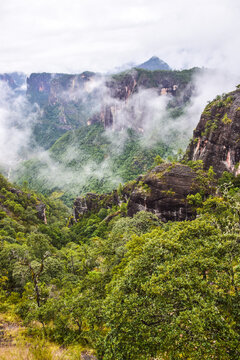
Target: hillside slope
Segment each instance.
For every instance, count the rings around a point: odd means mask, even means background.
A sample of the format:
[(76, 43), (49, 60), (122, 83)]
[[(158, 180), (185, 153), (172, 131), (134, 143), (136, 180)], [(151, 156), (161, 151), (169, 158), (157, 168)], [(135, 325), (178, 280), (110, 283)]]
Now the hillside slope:
[(62, 192), (62, 199), (70, 205), (74, 198), (79, 195), (92, 191), (100, 192), (101, 193), (111, 191), (121, 183), (135, 179), (138, 175), (147, 171), (152, 165), (156, 156), (159, 155), (165, 157), (173, 155), (173, 149), (162, 141), (157, 139), (152, 146), (148, 145), (143, 137), (132, 130), (131, 129), (119, 132), (106, 132), (102, 124), (89, 125), (74, 131), (67, 133), (56, 142), (50, 150), (48, 154), (44, 155), (38, 159), (32, 159), (21, 164), (15, 175), (16, 180), (20, 185), (27, 181), (29, 187), (45, 194), (49, 194), (54, 191)]

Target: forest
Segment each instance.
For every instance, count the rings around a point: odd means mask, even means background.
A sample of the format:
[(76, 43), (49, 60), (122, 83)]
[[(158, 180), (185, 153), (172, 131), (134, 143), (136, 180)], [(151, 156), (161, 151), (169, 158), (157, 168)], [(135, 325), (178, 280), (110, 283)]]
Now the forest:
[[(1, 214), (0, 227), (1, 245), (0, 252), (1, 320), (3, 324), (14, 322), (21, 324), (21, 339), (17, 346), (19, 359), (25, 359), (26, 354), (20, 355), (21, 345), (28, 353), (29, 359), (78, 359), (85, 354), (91, 358), (123, 360), (130, 359), (238, 359), (240, 355), (239, 302), (240, 275), (239, 256), (240, 179), (225, 171), (218, 181), (213, 170), (204, 171), (201, 161), (188, 163), (197, 172), (200, 183), (199, 192), (188, 196), (187, 202), (195, 209), (195, 220), (164, 223), (151, 212), (140, 211), (132, 217), (127, 216), (127, 202), (108, 208), (100, 206), (100, 210), (84, 213), (76, 222), (72, 221), (71, 211), (58, 199), (37, 194), (27, 188), (15, 188), (2, 175), (0, 184)], [(51, 344), (62, 349), (56, 356)], [(10, 353), (3, 353), (1, 359), (9, 359)], [(9, 339), (6, 330), (5, 341), (14, 341)]]

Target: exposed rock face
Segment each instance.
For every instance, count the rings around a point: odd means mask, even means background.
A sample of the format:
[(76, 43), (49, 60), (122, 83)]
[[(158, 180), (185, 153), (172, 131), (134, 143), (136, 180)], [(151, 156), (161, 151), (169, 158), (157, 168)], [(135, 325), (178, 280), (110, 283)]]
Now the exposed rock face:
[(219, 177), (223, 171), (228, 171), (236, 175), (240, 174), (240, 93), (240, 89), (239, 89), (221, 97), (219, 96), (206, 107), (202, 115), (199, 123), (195, 129), (193, 139), (190, 144), (185, 157), (186, 160), (203, 160), (204, 168), (207, 169), (212, 166)]
[[(108, 103), (104, 103), (104, 96), (103, 98), (102, 107), (100, 112), (89, 118), (88, 123), (89, 125), (98, 122), (102, 122), (106, 128), (111, 126), (118, 130), (119, 129), (119, 125), (115, 119), (117, 119), (119, 114), (120, 120), (123, 113), (124, 119), (128, 118), (131, 119), (131, 124), (127, 124), (128, 127), (132, 127), (137, 131), (142, 128), (142, 120), (144, 120), (144, 104), (142, 103), (140, 107), (136, 109), (131, 103), (129, 107), (129, 99), (133, 94), (137, 94), (142, 89), (152, 89), (156, 92), (156, 96), (167, 95), (171, 95), (171, 100), (169, 100), (171, 107), (181, 106), (189, 100), (194, 90), (194, 84), (191, 82), (193, 74), (199, 71), (199, 69), (195, 69), (180, 71), (154, 71), (154, 72), (135, 68), (137, 69), (115, 75), (106, 80), (105, 85), (109, 93)], [(109, 98), (112, 99), (112, 103), (109, 102)], [(137, 109), (137, 115), (135, 112)], [(124, 123), (126, 127), (126, 121)]]
[(36, 205), (37, 215), (37, 217), (41, 220), (46, 224), (47, 224), (46, 211), (46, 205), (44, 203), (40, 202), (40, 203)]
[(112, 193), (106, 194), (101, 194), (89, 193), (85, 195), (87, 196), (77, 198), (74, 203), (74, 218), (76, 222), (82, 215), (83, 215), (89, 212), (97, 212), (102, 208), (112, 208), (112, 206), (117, 205), (119, 204), (119, 200), (118, 196), (117, 191), (113, 191)]
[(136, 68), (128, 72), (115, 75), (106, 82), (107, 87), (109, 87), (111, 92), (111, 96), (118, 99), (123, 100), (127, 100), (132, 93), (138, 92), (140, 88), (146, 88), (144, 89), (154, 88), (158, 91), (159, 95), (167, 93), (173, 95), (173, 96), (184, 95), (188, 97), (191, 96), (193, 88), (191, 85), (192, 76), (201, 70), (197, 68), (188, 70), (178, 71), (154, 71), (154, 72)]
[[(26, 77), (27, 77), (24, 73), (16, 72), (12, 72), (14, 73), (10, 73), (0, 74), (0, 81), (6, 82), (9, 87), (17, 94), (25, 94), (24, 86), (26, 83)], [(23, 86), (23, 90), (22, 88)]]
[(62, 103), (72, 101), (79, 101), (79, 91), (83, 90), (87, 91), (86, 85), (95, 75), (95, 73), (89, 72), (84, 72), (78, 75), (72, 74), (63, 74), (41, 73), (32, 73), (28, 79), (27, 77), (27, 93), (28, 97), (32, 102), (36, 102), (42, 106), (50, 104), (53, 105), (58, 102)]
[(96, 99), (98, 99), (97, 89), (92, 85), (93, 79), (97, 80), (99, 76), (91, 72), (85, 72), (79, 75), (69, 74), (33, 73), (27, 80), (27, 96), (30, 102), (39, 104), (41, 117), (40, 115), (37, 123), (34, 126), (34, 133), (36, 141), (45, 148), (49, 148), (61, 136), (67, 131), (75, 129), (86, 124), (89, 117), (94, 112), (90, 109), (95, 108)]
[[(168, 94), (173, 96), (172, 106), (179, 106), (188, 101), (192, 94), (193, 90), (192, 77), (199, 69), (194, 69), (179, 71), (150, 71), (136, 68), (132, 70), (103, 78), (101, 75), (90, 72), (85, 72), (79, 75), (40, 73), (31, 74), (27, 81), (27, 95), (29, 100), (33, 103), (39, 104), (42, 112), (42, 118), (36, 129), (37, 139), (42, 130), (46, 131), (46, 127), (51, 123), (48, 136), (55, 139), (56, 134), (60, 136), (66, 131), (77, 128), (82, 125), (86, 124), (90, 125), (97, 122), (103, 123), (106, 128), (113, 126), (116, 112), (124, 110), (129, 112), (125, 105), (130, 97), (141, 89), (154, 89), (159, 96)], [(135, 114), (133, 113), (132, 119), (136, 118)], [(134, 128), (138, 129), (139, 125)]]
[(128, 207), (128, 215), (132, 216), (139, 211), (143, 210), (151, 212), (155, 214), (164, 222), (171, 220), (172, 221), (180, 221), (194, 218), (194, 212), (187, 202), (187, 195), (197, 192), (195, 181), (196, 179), (196, 174), (190, 167), (179, 164), (163, 164), (158, 166), (146, 175), (139, 178), (133, 191), (130, 196)]
[(143, 210), (151, 212), (157, 215), (163, 222), (172, 221), (180, 221), (194, 218), (195, 213), (187, 201), (187, 195), (197, 193), (196, 173), (192, 169), (187, 166), (179, 164), (162, 164), (154, 169), (145, 176), (141, 176), (134, 182), (124, 188), (119, 195), (116, 190), (110, 194), (104, 194), (100, 195), (94, 194), (87, 194), (85, 197), (77, 198), (74, 204), (74, 217), (76, 222), (83, 214), (90, 212), (97, 212), (102, 208), (110, 208), (128, 200), (128, 215), (132, 216), (136, 213)]

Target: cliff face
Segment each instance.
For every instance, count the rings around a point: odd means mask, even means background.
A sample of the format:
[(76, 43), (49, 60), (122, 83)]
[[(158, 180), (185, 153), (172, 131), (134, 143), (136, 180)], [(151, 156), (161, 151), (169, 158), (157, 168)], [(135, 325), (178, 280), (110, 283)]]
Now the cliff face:
[(170, 94), (174, 96), (183, 95), (184, 90), (185, 92), (186, 99), (191, 95), (193, 88), (191, 83), (192, 77), (195, 74), (200, 70), (196, 68), (188, 70), (178, 71), (163, 71), (159, 70), (155, 71), (150, 71), (137, 68), (131, 71), (118, 74), (113, 76), (106, 84), (110, 89), (112, 98), (117, 98), (121, 100), (127, 100), (129, 96), (133, 93), (138, 92), (140, 88), (148, 89), (153, 88), (157, 90), (159, 95)]
[(163, 164), (156, 167), (145, 176), (141, 176), (134, 182), (124, 187), (120, 194), (115, 191), (110, 194), (97, 195), (88, 193), (85, 197), (77, 198), (74, 204), (74, 217), (76, 221), (83, 215), (89, 212), (97, 212), (102, 208), (111, 208), (124, 202), (128, 201), (127, 210), (127, 214), (131, 216), (140, 211), (144, 210), (156, 214), (162, 222), (173, 221), (180, 221), (194, 218), (195, 213), (187, 201), (187, 195), (196, 193), (198, 189), (196, 178), (197, 176), (193, 170), (187, 166), (179, 164)]
[(78, 75), (62, 74), (40, 73), (35, 73), (31, 74), (29, 78), (27, 78), (27, 95), (31, 102), (35, 102), (42, 106), (51, 104), (52, 106), (58, 102), (63, 103), (71, 101), (78, 101), (80, 98), (80, 92), (83, 91), (87, 92), (86, 85), (95, 75), (94, 73), (90, 72), (84, 72)]
[(24, 73), (18, 72), (12, 72), (14, 73), (10, 73), (0, 74), (0, 81), (3, 81), (7, 83), (9, 87), (13, 90), (17, 90), (18, 93), (24, 93), (24, 90), (21, 89), (22, 85), (24, 88), (24, 86), (26, 82), (26, 76)]
[[(41, 109), (42, 115), (40, 120), (36, 127), (37, 142), (44, 146), (41, 142), (43, 136), (40, 134), (43, 132), (48, 134), (47, 138), (53, 141), (45, 146), (48, 147), (60, 136), (66, 131), (77, 128), (85, 124), (103, 123), (105, 128), (115, 125), (116, 114), (123, 111), (131, 112), (129, 117), (138, 124), (132, 127), (137, 130), (140, 126), (136, 115), (133, 109), (126, 109), (128, 100), (133, 94), (138, 93), (140, 89), (154, 89), (157, 95), (172, 95), (171, 107), (181, 106), (187, 102), (191, 96), (193, 91), (192, 76), (199, 70), (195, 69), (179, 71), (150, 71), (142, 69), (134, 69), (129, 71), (111, 76), (104, 77), (90, 72), (85, 72), (79, 75), (57, 74), (44, 73), (40, 74), (32, 74), (27, 80), (27, 95), (29, 100), (33, 103), (38, 103)], [(130, 128), (132, 124), (128, 124)]]
[[(116, 125), (114, 120), (117, 116), (117, 113), (125, 111), (130, 113), (130, 117), (132, 120), (132, 125), (137, 131), (141, 126), (141, 116), (134, 113), (134, 108), (128, 108), (128, 101), (131, 96), (138, 93), (143, 89), (154, 89), (157, 96), (168, 95), (173, 96), (169, 102), (170, 107), (176, 107), (183, 106), (190, 98), (194, 90), (194, 86), (192, 80), (193, 75), (200, 71), (198, 68), (194, 69), (179, 71), (150, 71), (136, 68), (136, 69), (115, 75), (110, 78), (106, 81), (105, 85), (108, 90), (110, 99), (112, 97), (112, 103), (108, 101), (107, 105), (103, 100), (101, 111), (94, 115), (88, 120), (88, 124), (99, 122), (103, 123), (105, 127), (114, 126)], [(113, 100), (115, 99), (119, 100), (116, 102)], [(142, 112), (144, 116), (144, 110)]]
[(187, 195), (192, 194), (196, 192), (195, 179), (196, 181), (196, 173), (187, 166), (179, 164), (163, 164), (158, 166), (146, 175), (139, 178), (137, 183), (130, 196), (128, 204), (128, 215), (132, 216), (139, 211), (143, 210), (152, 212), (158, 216), (163, 222), (172, 221), (180, 221), (194, 218), (194, 212), (187, 202)]
[(87, 120), (92, 113), (92, 108), (95, 108), (98, 96), (95, 90), (91, 91), (89, 89), (92, 85), (93, 79), (98, 79), (98, 75), (90, 72), (85, 72), (79, 75), (59, 74), (42, 73), (40, 74), (32, 74), (27, 80), (27, 96), (30, 102), (39, 104), (41, 115), (34, 128), (35, 141), (42, 146), (48, 148), (62, 135), (67, 131), (75, 129), (86, 124)]
[(188, 147), (185, 159), (188, 160), (203, 160), (204, 168), (207, 169), (212, 166), (219, 177), (223, 171), (228, 171), (236, 175), (240, 174), (240, 93), (240, 89), (237, 90), (225, 95), (216, 97), (211, 103), (207, 105), (195, 130), (193, 135), (193, 139)]

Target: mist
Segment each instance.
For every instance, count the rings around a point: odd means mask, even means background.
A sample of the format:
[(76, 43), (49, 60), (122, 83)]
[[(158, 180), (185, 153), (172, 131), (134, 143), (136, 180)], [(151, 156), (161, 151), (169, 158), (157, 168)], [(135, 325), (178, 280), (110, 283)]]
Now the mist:
[[(95, 161), (85, 149), (79, 148), (77, 138), (63, 149), (60, 157), (51, 150), (47, 151), (34, 144), (32, 131), (34, 123), (39, 120), (40, 112), (36, 105), (32, 106), (24, 97), (15, 95), (5, 84), (1, 83), (1, 105), (0, 110), (1, 148), (0, 160), (2, 167), (7, 170), (11, 180), (21, 181), (28, 180), (34, 177), (37, 181), (34, 190), (41, 191), (42, 187), (47, 194), (53, 191), (67, 192), (71, 188), (72, 196), (76, 196), (87, 191), (92, 191), (96, 182), (100, 184), (103, 191), (109, 191), (117, 187), (119, 183), (125, 182), (114, 166), (114, 160), (117, 156), (121, 156), (129, 139), (128, 129), (133, 129), (139, 137), (139, 149), (151, 149), (160, 143), (167, 147), (170, 155), (177, 154), (179, 149), (185, 151), (194, 130), (207, 103), (218, 95), (235, 89), (236, 85), (240, 82), (239, 78), (228, 73), (210, 70), (206, 70), (198, 73), (193, 80), (193, 93), (190, 99), (184, 106), (180, 115), (173, 117), (169, 108), (169, 104), (174, 98), (170, 95), (160, 95), (158, 89), (146, 89), (140, 88), (138, 92), (133, 94), (126, 100), (120, 100), (112, 97), (109, 89), (106, 85), (107, 80), (104, 76), (98, 77), (87, 83), (84, 89), (76, 87), (60, 94), (59, 96), (69, 100), (78, 100), (87, 103), (87, 96), (93, 93), (95, 106), (93, 110), (98, 111), (107, 106), (113, 108), (113, 125), (104, 131), (102, 135), (108, 145), (106, 157), (100, 161)], [(31, 167), (31, 159), (35, 160), (34, 173)], [(17, 170), (11, 176), (9, 169)], [(19, 168), (24, 170), (23, 175), (19, 172)], [(22, 164), (22, 160), (28, 160), (28, 162)]]
[(19, 95), (18, 89), (15, 91), (11, 89), (5, 81), (0, 81), (0, 165), (2, 170), (10, 176), (11, 170), (15, 168), (20, 161), (28, 156), (30, 151), (32, 138), (32, 127), (38, 116), (38, 106), (29, 104), (29, 103), (24, 95)]

